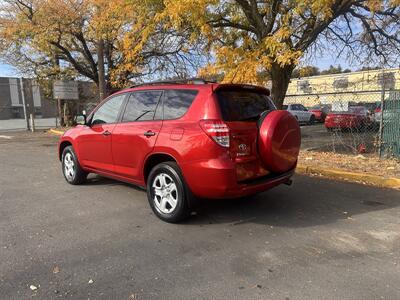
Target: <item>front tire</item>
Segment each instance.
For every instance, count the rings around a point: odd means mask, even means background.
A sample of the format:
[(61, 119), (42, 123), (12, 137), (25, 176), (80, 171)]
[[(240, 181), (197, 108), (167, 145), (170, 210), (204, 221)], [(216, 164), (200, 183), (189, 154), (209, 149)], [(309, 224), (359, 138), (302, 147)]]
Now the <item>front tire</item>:
[(190, 213), (189, 205), (191, 194), (185, 183), (179, 167), (175, 162), (166, 162), (156, 165), (150, 172), (147, 182), (147, 194), (149, 203), (156, 216), (162, 220), (171, 223), (176, 223), (188, 217)]
[(72, 146), (66, 146), (62, 153), (62, 169), (64, 177), (69, 184), (76, 185), (83, 184), (81, 183), (85, 182), (88, 174), (82, 169)]

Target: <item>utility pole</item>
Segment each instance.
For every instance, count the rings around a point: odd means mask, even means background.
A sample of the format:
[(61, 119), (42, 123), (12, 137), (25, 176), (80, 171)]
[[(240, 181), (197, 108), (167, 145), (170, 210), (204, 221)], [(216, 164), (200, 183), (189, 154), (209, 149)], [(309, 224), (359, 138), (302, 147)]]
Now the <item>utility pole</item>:
[[(65, 120), (63, 110), (63, 101), (59, 98), (56, 99), (57, 103), (57, 108), (59, 120), (59, 123), (60, 127), (64, 127), (65, 125)], [(58, 56), (56, 54), (54, 57), (54, 62), (58, 69), (60, 66), (60, 60)], [(56, 125), (57, 127), (57, 124)]]
[(30, 124), (27, 110), (26, 103), (25, 99), (24, 90), (23, 78), (21, 76), (20, 81), (21, 94), (23, 106), (24, 116), (26, 122), (27, 130), (30, 130)]

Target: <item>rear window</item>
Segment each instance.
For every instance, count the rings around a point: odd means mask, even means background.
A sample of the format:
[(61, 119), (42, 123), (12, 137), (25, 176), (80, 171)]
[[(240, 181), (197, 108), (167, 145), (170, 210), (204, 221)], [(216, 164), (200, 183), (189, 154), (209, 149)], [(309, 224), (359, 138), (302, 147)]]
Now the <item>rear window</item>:
[(272, 101), (270, 97), (265, 94), (260, 93), (255, 91), (239, 90), (224, 90), (217, 92), (217, 96), (222, 116), (225, 121), (240, 121), (255, 120), (259, 117), (261, 113), (267, 110), (275, 110), (276, 108)]
[(180, 90), (164, 90), (164, 120), (177, 119), (183, 116), (187, 111), (198, 93), (198, 90), (191, 90), (184, 89)]

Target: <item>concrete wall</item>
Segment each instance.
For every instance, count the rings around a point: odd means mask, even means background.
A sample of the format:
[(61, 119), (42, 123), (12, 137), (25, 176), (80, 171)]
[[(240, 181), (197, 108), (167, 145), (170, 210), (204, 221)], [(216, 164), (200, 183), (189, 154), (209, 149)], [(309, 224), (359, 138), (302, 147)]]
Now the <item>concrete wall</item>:
[(12, 118), (11, 101), (10, 91), (9, 80), (8, 78), (0, 77), (0, 120), (3, 119), (8, 119)]
[[(320, 75), (318, 76), (304, 77), (296, 79), (291, 79), (291, 81), (288, 88), (287, 95), (301, 95), (325, 93), (350, 92), (361, 92), (378, 91), (382, 89), (382, 77), (385, 78), (386, 85), (386, 89), (400, 89), (400, 69), (387, 69), (383, 70), (372, 70), (355, 72), (338, 74)], [(301, 86), (308, 86), (308, 88), (302, 89)]]

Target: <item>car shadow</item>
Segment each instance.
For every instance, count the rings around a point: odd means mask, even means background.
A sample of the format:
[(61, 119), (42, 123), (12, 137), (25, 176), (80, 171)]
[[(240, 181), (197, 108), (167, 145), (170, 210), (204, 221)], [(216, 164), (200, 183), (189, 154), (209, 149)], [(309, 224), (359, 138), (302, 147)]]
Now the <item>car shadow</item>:
[[(256, 223), (279, 227), (308, 227), (337, 222), (338, 220), (353, 219), (358, 215), (400, 206), (400, 191), (373, 187), (354, 183), (342, 182), (314, 177), (295, 175), (293, 186), (282, 185), (260, 194), (236, 199), (199, 199), (198, 204), (192, 216), (181, 223), (183, 225), (204, 225), (219, 224), (240, 225), (248, 223)], [(88, 178), (86, 185), (99, 185), (124, 186), (143, 192), (143, 199), (147, 198), (144, 190), (141, 188), (131, 184), (114, 180), (98, 175), (91, 174)]]
[(355, 219), (358, 215), (393, 208), (400, 205), (400, 192), (395, 190), (383, 189), (345, 182), (340, 182), (314, 177), (308, 177), (296, 175), (294, 179), (294, 184), (290, 187), (283, 185), (271, 190), (255, 196), (229, 200), (202, 200), (195, 215), (188, 219), (185, 224), (190, 225), (224, 224), (238, 225), (248, 223), (256, 223), (279, 227), (307, 227), (331, 223), (346, 219)]

